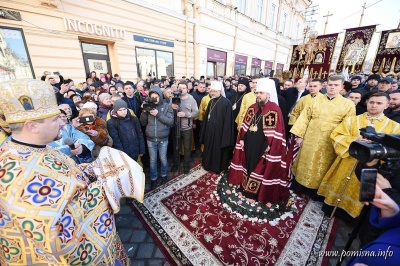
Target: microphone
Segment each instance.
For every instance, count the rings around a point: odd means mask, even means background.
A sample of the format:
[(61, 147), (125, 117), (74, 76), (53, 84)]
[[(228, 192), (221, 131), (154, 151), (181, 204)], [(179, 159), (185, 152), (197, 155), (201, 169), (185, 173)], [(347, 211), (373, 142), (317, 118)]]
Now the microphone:
[(71, 138), (67, 138), (64, 140), (64, 144), (68, 145), (71, 150), (72, 150), (76, 149), (74, 143), (74, 142)]

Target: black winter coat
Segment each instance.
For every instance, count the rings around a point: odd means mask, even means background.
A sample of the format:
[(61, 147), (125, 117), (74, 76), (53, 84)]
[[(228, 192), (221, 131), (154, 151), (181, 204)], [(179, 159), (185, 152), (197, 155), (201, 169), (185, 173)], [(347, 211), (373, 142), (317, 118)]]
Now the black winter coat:
[(145, 154), (145, 146), (144, 139), (140, 123), (137, 117), (132, 116), (128, 111), (126, 118), (118, 117), (113, 110), (111, 114), (111, 118), (107, 122), (107, 129), (109, 134), (113, 140), (113, 147), (124, 152), (129, 156), (136, 161), (138, 158), (139, 154)]

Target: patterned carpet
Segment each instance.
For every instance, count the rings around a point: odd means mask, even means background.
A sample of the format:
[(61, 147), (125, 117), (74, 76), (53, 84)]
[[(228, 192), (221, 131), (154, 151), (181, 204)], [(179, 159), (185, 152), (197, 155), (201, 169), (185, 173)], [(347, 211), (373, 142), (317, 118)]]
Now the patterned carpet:
[(292, 194), (290, 210), (272, 218), (263, 220), (234, 212), (220, 200), (216, 191), (222, 176), (205, 171), (201, 166), (197, 166), (187, 175), (180, 175), (166, 184), (146, 194), (143, 204), (134, 201), (132, 207), (167, 258), (172, 265), (321, 265), (326, 263), (317, 255), (331, 246), (333, 237), (336, 230), (335, 223), (323, 215), (320, 204)]

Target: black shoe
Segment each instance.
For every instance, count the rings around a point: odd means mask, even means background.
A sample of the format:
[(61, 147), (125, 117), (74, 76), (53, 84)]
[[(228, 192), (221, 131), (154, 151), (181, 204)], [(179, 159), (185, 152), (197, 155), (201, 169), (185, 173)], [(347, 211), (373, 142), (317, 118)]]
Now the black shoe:
[(184, 167), (184, 174), (188, 174), (189, 172), (189, 166), (187, 165), (185, 166)]
[(154, 190), (157, 186), (157, 180), (151, 180), (150, 190)]
[(162, 184), (163, 184), (167, 183), (168, 179), (167, 176), (160, 177), (162, 178)]
[(178, 166), (177, 165), (173, 165), (175, 166), (172, 166), (170, 171), (172, 172), (176, 172), (178, 170)]

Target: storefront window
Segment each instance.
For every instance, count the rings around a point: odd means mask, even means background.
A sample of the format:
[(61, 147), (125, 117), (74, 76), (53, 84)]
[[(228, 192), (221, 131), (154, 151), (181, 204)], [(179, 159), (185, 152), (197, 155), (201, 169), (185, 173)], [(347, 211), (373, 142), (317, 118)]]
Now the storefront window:
[(245, 75), (246, 73), (247, 60), (247, 56), (237, 55), (235, 55), (235, 75), (241, 75), (241, 74)]
[(22, 29), (14, 28), (0, 27), (0, 82), (14, 79), (27, 78), (34, 78), (33, 68), (31, 64), (29, 55), (25, 41)]
[(273, 62), (269, 61), (267, 61), (265, 62), (264, 75), (267, 76), (268, 76), (272, 70), (273, 66)]
[(161, 51), (157, 50), (142, 48), (136, 48), (137, 71), (140, 78), (144, 78), (149, 75), (153, 77), (160, 78), (164, 76), (174, 76), (173, 53), (171, 52)]
[(261, 69), (261, 60), (256, 58), (253, 58), (252, 61), (251, 76), (256, 76), (260, 75)]
[(219, 51), (211, 49), (207, 49), (207, 77), (211, 77), (224, 76), (226, 72), (226, 52)]

